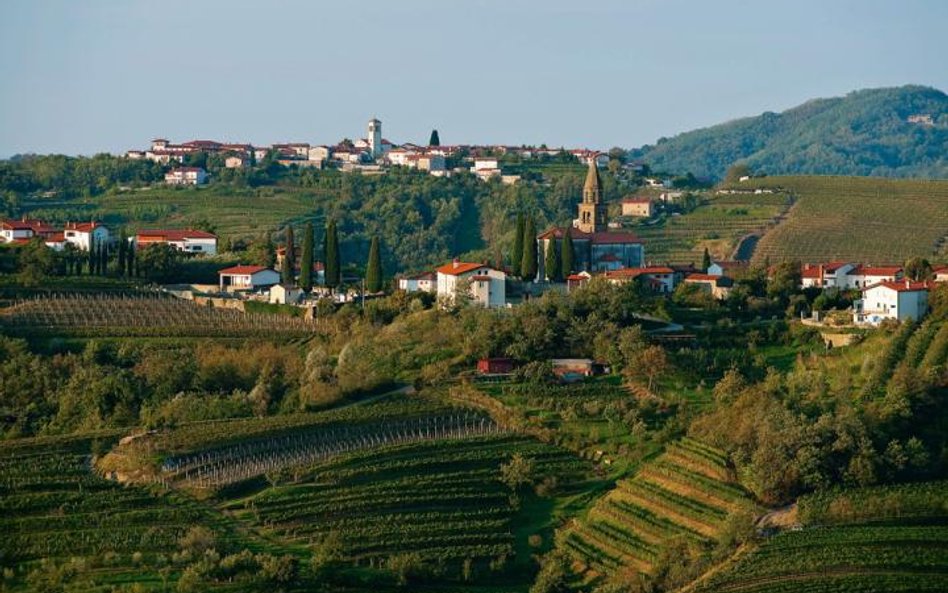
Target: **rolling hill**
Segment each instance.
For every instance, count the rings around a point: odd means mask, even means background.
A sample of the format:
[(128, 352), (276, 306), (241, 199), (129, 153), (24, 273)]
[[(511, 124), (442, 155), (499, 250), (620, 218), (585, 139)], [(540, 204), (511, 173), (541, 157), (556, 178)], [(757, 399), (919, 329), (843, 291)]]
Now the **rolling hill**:
[(674, 172), (689, 171), (700, 177), (723, 178), (728, 167), (737, 162), (745, 163), (756, 171), (770, 174), (853, 175), (864, 176), (948, 178), (948, 95), (937, 89), (915, 85), (892, 88), (867, 89), (853, 92), (843, 97), (816, 99), (780, 113), (770, 112), (684, 133), (632, 151), (632, 157), (643, 159), (655, 170)]

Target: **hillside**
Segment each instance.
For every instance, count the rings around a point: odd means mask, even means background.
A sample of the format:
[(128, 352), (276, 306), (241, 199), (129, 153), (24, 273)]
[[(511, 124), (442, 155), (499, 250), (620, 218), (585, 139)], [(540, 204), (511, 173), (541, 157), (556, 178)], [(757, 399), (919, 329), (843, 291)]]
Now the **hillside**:
[(946, 258), (945, 238), (948, 227), (948, 182), (838, 177), (801, 177), (774, 177), (755, 179), (734, 186), (742, 189), (771, 188), (784, 191), (795, 199), (794, 205), (781, 222), (763, 235), (755, 251), (754, 259), (761, 262), (768, 258), (771, 262), (790, 260), (816, 262), (840, 259), (876, 263), (901, 263), (915, 255), (938, 261)]
[[(948, 178), (948, 160), (945, 149), (948, 144), (948, 96), (936, 89), (919, 86), (857, 90), (843, 97), (816, 99), (780, 113), (770, 112), (684, 133), (631, 152), (634, 157), (643, 159), (655, 170), (674, 172), (689, 171), (696, 175), (722, 179), (729, 166), (739, 161), (746, 163), (754, 170), (772, 175), (780, 174), (864, 175), (892, 177)], [(931, 115), (932, 124), (908, 122), (912, 115)]]

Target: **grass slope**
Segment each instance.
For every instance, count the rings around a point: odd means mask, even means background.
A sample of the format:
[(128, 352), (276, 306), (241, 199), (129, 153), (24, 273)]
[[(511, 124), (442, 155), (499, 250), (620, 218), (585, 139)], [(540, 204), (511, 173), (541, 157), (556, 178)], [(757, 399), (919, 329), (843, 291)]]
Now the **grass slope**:
[(754, 255), (754, 260), (821, 262), (842, 259), (876, 264), (901, 263), (913, 256), (943, 259), (948, 256), (946, 241), (948, 234), (948, 181), (918, 181), (847, 177), (807, 177), (796, 176), (759, 178), (739, 185), (743, 190), (761, 187), (780, 188), (794, 196), (796, 201), (785, 220), (764, 235), (758, 245)]

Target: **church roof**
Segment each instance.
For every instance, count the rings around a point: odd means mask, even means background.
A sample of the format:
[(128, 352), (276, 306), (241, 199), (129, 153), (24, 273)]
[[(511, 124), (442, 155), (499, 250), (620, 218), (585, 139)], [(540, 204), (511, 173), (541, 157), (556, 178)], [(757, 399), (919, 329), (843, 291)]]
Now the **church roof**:
[(603, 189), (602, 181), (601, 180), (595, 158), (590, 158), (586, 179), (584, 185), (584, 192), (595, 191), (601, 194)]
[[(643, 242), (637, 236), (632, 233), (623, 231), (604, 231), (591, 233), (587, 233), (575, 228), (569, 228), (570, 236), (575, 241), (590, 241), (594, 244), (600, 245), (611, 244), (639, 244)], [(554, 239), (562, 239), (565, 235), (566, 227), (553, 227), (542, 233), (537, 236), (537, 240)]]

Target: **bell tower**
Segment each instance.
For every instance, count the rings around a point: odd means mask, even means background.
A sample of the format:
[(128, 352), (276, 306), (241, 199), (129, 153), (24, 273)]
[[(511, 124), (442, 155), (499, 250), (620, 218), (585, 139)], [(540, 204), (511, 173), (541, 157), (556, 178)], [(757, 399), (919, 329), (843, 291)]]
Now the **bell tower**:
[(368, 124), (368, 141), (371, 157), (375, 159), (382, 155), (382, 122), (374, 117)]
[(608, 228), (608, 217), (606, 205), (602, 203), (603, 188), (595, 157), (591, 157), (589, 162), (589, 166), (583, 190), (583, 198), (578, 208), (579, 220), (577, 229), (585, 233), (605, 232)]

